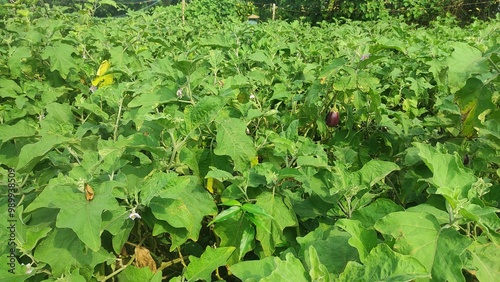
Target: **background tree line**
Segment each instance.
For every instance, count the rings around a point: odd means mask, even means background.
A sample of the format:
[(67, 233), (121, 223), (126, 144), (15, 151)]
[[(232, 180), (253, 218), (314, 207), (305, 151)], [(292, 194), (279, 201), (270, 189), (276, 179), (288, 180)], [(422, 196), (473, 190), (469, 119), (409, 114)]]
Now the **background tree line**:
[[(354, 20), (373, 20), (394, 17), (401, 18), (410, 23), (425, 24), (440, 17), (454, 16), (460, 23), (465, 24), (475, 19), (485, 20), (495, 18), (500, 9), (500, 0), (258, 0), (254, 1), (234, 0), (186, 0), (186, 2), (195, 15), (210, 14), (218, 19), (233, 15), (243, 17), (254, 13), (259, 15), (265, 20), (272, 18), (271, 4), (276, 4), (276, 19), (291, 21), (299, 19), (313, 23), (324, 21), (330, 22), (347, 19)], [(104, 16), (112, 16), (125, 13), (127, 9), (139, 9), (155, 5), (169, 6), (179, 4), (183, 0), (51, 0), (0, 0), (0, 4), (44, 5), (44, 4), (70, 7), (69, 11), (81, 10), (87, 5), (99, 5), (99, 11), (95, 15)]]

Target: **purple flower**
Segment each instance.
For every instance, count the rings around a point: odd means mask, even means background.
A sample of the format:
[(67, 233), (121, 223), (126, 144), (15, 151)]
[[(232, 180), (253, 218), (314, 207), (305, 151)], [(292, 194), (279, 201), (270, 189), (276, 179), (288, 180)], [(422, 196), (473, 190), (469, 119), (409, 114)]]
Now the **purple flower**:
[(369, 58), (370, 56), (370, 54), (363, 54), (360, 59), (360, 61), (363, 61)]

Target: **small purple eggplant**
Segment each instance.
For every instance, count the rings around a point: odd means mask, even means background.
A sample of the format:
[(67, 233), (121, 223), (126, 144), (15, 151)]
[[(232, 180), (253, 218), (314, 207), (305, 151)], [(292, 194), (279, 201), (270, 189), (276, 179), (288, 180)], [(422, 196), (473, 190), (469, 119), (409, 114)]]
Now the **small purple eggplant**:
[(340, 119), (339, 112), (335, 111), (330, 111), (326, 116), (325, 121), (326, 125), (330, 127), (334, 127), (338, 125)]

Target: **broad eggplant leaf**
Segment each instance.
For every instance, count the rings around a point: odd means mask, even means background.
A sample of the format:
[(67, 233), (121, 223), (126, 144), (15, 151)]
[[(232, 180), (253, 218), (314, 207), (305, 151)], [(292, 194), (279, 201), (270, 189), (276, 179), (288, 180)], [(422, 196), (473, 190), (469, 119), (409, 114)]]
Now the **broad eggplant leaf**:
[(216, 138), (217, 142), (217, 146), (214, 150), (214, 153), (218, 155), (225, 155), (230, 156), (234, 163), (234, 169), (241, 172), (250, 167), (251, 160), (255, 157), (256, 153), (252, 140), (246, 133), (246, 126), (244, 122), (238, 119), (232, 118), (222, 119), (217, 121), (217, 134)]
[(63, 228), (56, 228), (45, 238), (36, 249), (33, 256), (37, 259), (37, 261), (46, 263), (50, 265), (53, 275), (59, 277), (64, 273), (76, 268), (81, 270), (83, 269), (92, 272), (94, 267), (99, 264), (106, 261), (111, 262), (116, 259), (114, 255), (107, 252), (102, 248), (95, 252), (85, 247), (85, 245), (71, 229)]
[(417, 259), (425, 268), (427, 273), (432, 276), (431, 281), (465, 281), (462, 271), (464, 264), (461, 257), (463, 253), (471, 243), (470, 239), (451, 228), (441, 228), (436, 218), (430, 214), (424, 213), (402, 212), (396, 212), (388, 215), (379, 220), (375, 225), (376, 229), (383, 234), (391, 237), (395, 241), (393, 250), (405, 255), (410, 255)]
[(227, 260), (231, 255), (235, 249), (234, 247), (223, 247), (215, 248), (207, 247), (201, 257), (199, 258), (192, 256), (189, 257), (190, 263), (186, 270), (186, 274), (187, 281), (198, 281), (200, 280), (211, 281), (211, 275), (214, 270), (221, 266), (225, 265)]
[(372, 250), (363, 266), (356, 262), (349, 262), (345, 270), (340, 276), (338, 281), (346, 282), (365, 281), (388, 281), (392, 282), (411, 281), (422, 278), (428, 279), (430, 276), (427, 272), (425, 267), (416, 259), (409, 255), (403, 255), (392, 250), (385, 244), (380, 244)]
[(269, 216), (255, 216), (260, 218), (264, 226), (257, 226), (256, 238), (260, 241), (264, 252), (267, 256), (272, 255), (276, 247), (287, 243), (282, 231), (287, 227), (297, 226), (297, 219), (290, 206), (285, 205), (286, 198), (279, 195), (268, 192), (264, 192), (256, 197), (256, 205), (260, 206)]

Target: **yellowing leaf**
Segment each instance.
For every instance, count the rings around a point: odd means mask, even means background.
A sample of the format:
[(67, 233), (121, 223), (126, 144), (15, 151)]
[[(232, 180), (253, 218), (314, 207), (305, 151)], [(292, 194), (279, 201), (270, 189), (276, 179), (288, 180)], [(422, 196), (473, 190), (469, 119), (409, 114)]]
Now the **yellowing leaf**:
[(215, 180), (211, 177), (210, 176), (207, 180), (207, 182), (206, 189), (212, 194), (214, 194), (213, 185), (213, 181)]
[(98, 76), (102, 76), (109, 70), (110, 66), (110, 65), (109, 61), (105, 60), (104, 60), (99, 67), (97, 72), (96, 75)]
[(258, 164), (259, 162), (259, 158), (260, 157), (256, 156), (255, 157), (251, 159), (251, 167), (252, 167)]
[(101, 87), (105, 86), (110, 85), (113, 83), (113, 75), (111, 74), (106, 74), (106, 73), (109, 69), (111, 65), (108, 60), (104, 60), (101, 64), (97, 71), (96, 76), (97, 77), (91, 81), (93, 82), (91, 82), (93, 86)]

